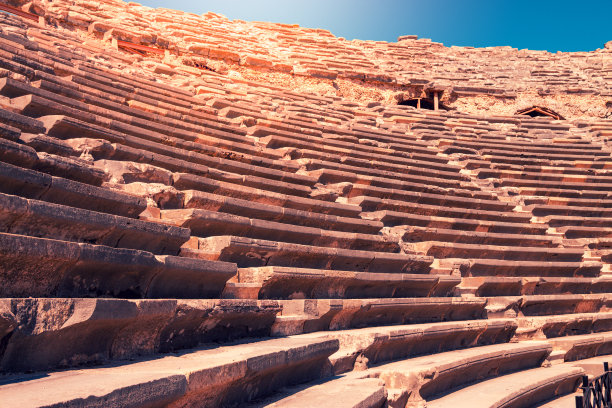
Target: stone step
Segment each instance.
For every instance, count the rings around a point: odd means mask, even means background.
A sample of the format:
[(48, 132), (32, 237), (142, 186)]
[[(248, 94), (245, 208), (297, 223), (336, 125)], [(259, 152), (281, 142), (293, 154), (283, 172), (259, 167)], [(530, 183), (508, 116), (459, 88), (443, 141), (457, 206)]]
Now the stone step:
[(245, 130), (232, 125), (230, 121), (216, 115), (212, 109), (205, 109), (202, 105), (202, 101), (195, 98), (191, 92), (179, 96), (177, 88), (160, 94), (156, 88), (160, 82), (143, 84), (139, 83), (135, 85), (130, 84), (131, 79), (122, 77), (117, 73), (110, 71), (103, 72), (94, 66), (87, 67), (80, 65), (73, 70), (71, 75), (64, 78), (78, 85), (89, 93), (95, 94), (96, 90), (120, 96), (126, 103), (137, 102), (137, 104), (130, 105), (138, 109), (145, 104), (144, 110), (150, 109), (163, 116), (167, 116), (174, 119), (180, 119), (191, 124), (204, 127), (208, 131), (215, 129), (224, 132), (223, 137), (229, 140), (244, 141)]
[(5, 163), (0, 161), (0, 192), (24, 197), (83, 209), (134, 218), (147, 208), (145, 199), (117, 191), (90, 185), (54, 176)]
[[(413, 251), (437, 258), (438, 259), (451, 258), (472, 259), (476, 258), (483, 259), (492, 259), (516, 261), (529, 261), (552, 262), (560, 263), (563, 262), (578, 262), (582, 261), (585, 251), (581, 248), (546, 248), (522, 246), (509, 246), (474, 244), (469, 244), (450, 242), (425, 241), (408, 245)], [(411, 238), (407, 232), (408, 238)]]
[(312, 208), (295, 209), (282, 206), (255, 202), (251, 200), (236, 198), (193, 190), (184, 190), (184, 207), (202, 209), (264, 220), (273, 221), (300, 226), (311, 227), (355, 233), (368, 234), (378, 234), (383, 227), (382, 222), (349, 217), (343, 217), (331, 214), (322, 213), (317, 211), (326, 211), (326, 206), (322, 205), (317, 209), (317, 204), (328, 204), (324, 202), (314, 202)]
[[(433, 204), (428, 204), (420, 201), (412, 202), (408, 200), (398, 200), (389, 198), (362, 196), (349, 197), (348, 203), (358, 205), (365, 211), (372, 212), (387, 211), (381, 214), (381, 221), (386, 224), (393, 225), (398, 225), (414, 215), (462, 219), (468, 219), (480, 221), (493, 221), (507, 223), (511, 223), (528, 224), (533, 216), (529, 213), (521, 213), (510, 211), (492, 211), (459, 207), (455, 206), (453, 202), (443, 199)], [(474, 208), (478, 208), (479, 204), (477, 200), (473, 200)]]
[(0, 231), (14, 234), (57, 239), (65, 241), (73, 241), (119, 248), (137, 249), (165, 255), (177, 255), (181, 247), (190, 237), (190, 229), (171, 226), (160, 223), (150, 222), (50, 203), (0, 193)]
[(484, 319), (447, 322), (418, 323), (407, 325), (381, 326), (322, 332), (316, 332), (304, 335), (303, 337), (339, 339), (340, 349), (329, 357), (335, 376), (352, 370), (359, 371), (373, 367), (386, 362), (424, 355), (430, 355), (451, 350), (501, 343), (507, 343), (512, 337), (517, 326), (513, 319)]
[(19, 143), (4, 139), (0, 139), (0, 160), (5, 163), (17, 166), (28, 168), (54, 176), (65, 178), (84, 183), (99, 186), (106, 180), (106, 175), (101, 170), (94, 168), (90, 162), (74, 157), (65, 157), (44, 152), (38, 152), (32, 147), (23, 143), (38, 135), (26, 134), (21, 133)]
[[(555, 161), (554, 166), (540, 165), (522, 165), (500, 164), (491, 164), (491, 169), (503, 171), (520, 172), (525, 172), (535, 174), (543, 173), (547, 174), (564, 175), (568, 175), (572, 176), (579, 175), (602, 175), (606, 176), (610, 174), (609, 170), (606, 170), (600, 162), (587, 162), (585, 166), (581, 166), (580, 162), (569, 162)], [(591, 149), (600, 149), (600, 147), (586, 144), (582, 144), (580, 148)]]
[(598, 277), (602, 268), (601, 262), (560, 262), (484, 259), (466, 259), (448, 258), (440, 261), (440, 266), (447, 266), (459, 270), (464, 277), (480, 277), (485, 276), (508, 277), (530, 277), (534, 276), (545, 277)]
[(612, 237), (610, 238), (604, 238), (590, 239), (578, 240), (581, 241), (588, 241), (588, 248), (591, 249), (597, 250), (602, 249), (612, 249)]
[[(44, 125), (38, 120), (4, 109), (0, 108), (0, 122), (2, 122), (4, 128), (9, 127), (13, 128), (25, 133), (31, 133), (36, 134), (41, 133), (45, 133)], [(8, 139), (15, 141), (19, 138), (14, 136)], [(9, 133), (16, 133), (16, 131), (14, 130)]]
[(589, 278), (573, 277), (542, 277), (538, 276), (526, 277), (513, 277), (486, 276), (482, 277), (463, 277), (460, 287), (464, 286), (474, 288), (473, 295), (480, 296), (486, 297), (491, 296), (539, 295), (605, 293), (612, 292), (612, 278), (606, 277)]
[(427, 256), (393, 253), (377, 252), (304, 245), (232, 236), (218, 236), (206, 238), (199, 238), (198, 249), (184, 248), (181, 252), (182, 256), (238, 263), (238, 267), (284, 266), (320, 269), (396, 273), (429, 273), (433, 258)]
[(561, 396), (535, 406), (538, 408), (576, 408), (576, 402), (575, 398), (579, 395), (582, 396), (582, 392), (579, 388), (577, 392)]
[[(104, 126), (104, 121), (100, 117), (92, 123), (72, 117), (63, 115), (40, 116), (39, 120), (44, 123), (47, 133), (63, 139), (75, 138), (82, 129), (87, 133), (82, 137), (103, 138), (112, 142), (122, 141), (130, 146), (138, 142), (132, 138), (138, 138), (153, 142), (165, 143), (172, 142), (173, 146), (182, 148), (186, 151), (191, 151), (210, 157), (182, 155), (192, 161), (198, 159), (202, 164), (206, 164), (212, 167), (218, 167), (222, 164), (232, 169), (232, 162), (221, 160), (227, 158), (248, 165), (264, 166), (275, 170), (293, 173), (299, 169), (299, 165), (286, 161), (271, 159), (264, 157), (256, 157), (252, 155), (260, 152), (249, 146), (244, 146), (235, 142), (228, 142), (228, 149), (209, 140), (209, 136), (202, 134), (185, 138), (181, 138), (164, 135), (152, 131), (148, 131), (117, 122), (112, 126)], [(309, 179), (303, 176), (294, 175), (292, 180), (302, 184)], [(236, 163), (235, 168), (247, 171), (249, 168)], [(172, 152), (171, 149), (162, 150), (164, 146), (155, 146), (159, 151)]]
[[(14, 142), (18, 141), (21, 135), (21, 130), (18, 128), (9, 125), (4, 123), (0, 123), (0, 138), (10, 141)], [(1, 113), (3, 111), (1, 110), (0, 110)]]
[(166, 353), (194, 347), (207, 343), (232, 341), (244, 337), (268, 336), (280, 307), (275, 301), (221, 300), (148, 300), (37, 298), (0, 299), (5, 320), (8, 315), (14, 328), (7, 339), (0, 356), (0, 373), (48, 370), (85, 365), (98, 365), (114, 360), (124, 360), (157, 353)]
[(283, 308), (282, 314), (278, 317), (272, 330), (274, 335), (281, 335), (307, 333), (320, 331), (367, 327), (372, 326), (424, 323), (447, 321), (471, 320), (485, 318), (487, 314), (485, 310), (487, 299), (481, 298), (475, 298), (442, 297), (440, 298), (403, 298), (381, 299), (332, 299), (278, 300)]
[(612, 205), (612, 200), (603, 198), (595, 199), (582, 198), (564, 197), (527, 196), (523, 196), (520, 198), (524, 201), (525, 205), (544, 205), (557, 206), (580, 207), (595, 207), (610, 208)]
[(557, 228), (558, 227), (570, 226), (589, 227), (607, 228), (608, 229), (612, 228), (612, 217), (593, 217), (571, 216), (563, 216), (551, 215), (542, 218), (549, 226)]
[[(412, 146), (426, 148), (431, 145), (430, 144), (421, 140), (414, 135), (408, 133), (403, 130), (391, 130), (391, 131), (381, 128), (375, 128), (371, 126), (361, 126), (355, 123), (350, 130), (346, 129), (337, 129), (334, 131), (340, 134), (343, 133), (354, 134), (355, 136), (360, 138), (402, 144), (406, 146)], [(358, 107), (354, 107), (351, 111), (358, 109)], [(374, 116), (378, 116), (375, 113)]]
[[(577, 360), (568, 364), (582, 368), (585, 370), (590, 379), (600, 376), (604, 373), (604, 362), (610, 362), (612, 358), (612, 355), (602, 355), (581, 360)], [(582, 394), (581, 390), (577, 390), (577, 393)]]
[[(174, 187), (180, 190), (192, 190), (215, 194), (233, 198), (251, 201), (257, 203), (275, 205), (292, 209), (305, 211), (309, 211), (345, 217), (358, 218), (362, 208), (357, 205), (331, 202), (281, 193), (277, 191), (268, 191), (257, 188), (219, 180), (213, 180), (208, 177), (185, 173), (174, 173), (172, 182)], [(197, 203), (198, 197), (196, 193), (192, 193), (191, 198)], [(196, 207), (198, 204), (193, 204), (187, 201), (185, 207)]]
[[(409, 176), (405, 175), (401, 181), (394, 178), (390, 178), (380, 175), (363, 175), (353, 171), (324, 168), (319, 169), (307, 171), (309, 175), (317, 178), (319, 183), (326, 184), (330, 184), (344, 182), (369, 185), (385, 188), (424, 192), (437, 192), (436, 188), (431, 189), (430, 186), (436, 186), (440, 188), (446, 188), (469, 189), (467, 185), (462, 185), (460, 181), (421, 176)], [(470, 189), (477, 189), (473, 187)]]
[(499, 148), (498, 150), (504, 149), (508, 151), (517, 152), (552, 153), (550, 152), (565, 153), (583, 153), (586, 151), (592, 151), (596, 154), (601, 153), (601, 146), (591, 145), (583, 143), (579, 144), (567, 143), (569, 144), (555, 143), (547, 144), (534, 142), (533, 144), (526, 144), (525, 142), (504, 140), (502, 141), (489, 139), (483, 142), (469, 138), (460, 137), (460, 136), (451, 139), (445, 133), (444, 138), (439, 139), (440, 141), (449, 142), (454, 146), (461, 146), (472, 147), (477, 149), (494, 146)]
[(564, 353), (563, 357), (566, 362), (586, 359), (602, 355), (607, 355), (612, 354), (612, 332), (599, 332), (597, 333), (561, 337), (549, 339), (554, 351), (559, 351)]
[(355, 183), (347, 186), (343, 191), (343, 197), (350, 198), (365, 196), (391, 200), (404, 200), (410, 202), (417, 200), (425, 201), (428, 199), (434, 203), (440, 205), (446, 201), (456, 207), (463, 208), (485, 207), (490, 208), (502, 209), (502, 211), (508, 211), (515, 207), (506, 202), (498, 201), (494, 201), (489, 193), (485, 193), (475, 190), (471, 190), (451, 188), (445, 188), (434, 186), (428, 187), (421, 185), (417, 187), (410, 187), (406, 189), (399, 189), (380, 187), (365, 184)]
[[(583, 184), (607, 184), (612, 183), (612, 176), (601, 176), (589, 174), (586, 170), (583, 174), (567, 174), (549, 173), (544, 167), (538, 172), (521, 171), (499, 170), (479, 170), (477, 176), (479, 178), (498, 178), (513, 184), (507, 185), (522, 185), (522, 181), (537, 181), (545, 186), (551, 182), (560, 183), (568, 183), (572, 184), (576, 183)], [(593, 188), (586, 188), (598, 190), (594, 185)]]
[[(3, 69), (13, 72), (26, 78), (31, 79), (35, 77), (35, 69), (20, 63), (19, 61), (23, 62), (25, 60), (23, 58), (15, 55), (14, 50), (20, 50), (16, 47), (6, 47), (6, 41), (3, 45), (4, 49), (0, 53), (0, 63)], [(53, 70), (51, 68), (40, 64), (36, 67), (44, 70), (51, 71)], [(27, 50), (20, 49), (21, 52), (25, 52)], [(5, 50), (8, 48), (9, 51)]]
[(475, 407), (473, 406), (492, 408), (511, 407), (522, 408), (532, 407), (536, 404), (574, 392), (578, 386), (584, 373), (583, 369), (564, 364), (546, 368), (537, 368), (504, 375), (468, 386), (437, 399), (427, 400), (427, 407), (438, 408), (453, 406), (458, 407)]
[[(394, 298), (417, 297), (442, 297), (450, 295), (454, 287), (462, 280), (458, 277), (445, 275), (403, 274), (344, 271), (331, 271), (327, 270), (271, 266), (243, 268), (238, 269), (237, 281), (241, 284), (250, 284), (248, 293), (253, 293), (258, 299), (310, 299), (333, 298)], [(238, 298), (245, 298), (239, 286), (231, 290), (231, 283), (227, 283), (224, 293), (224, 297)]]
[(281, 132), (267, 128), (254, 131), (253, 135), (258, 136), (261, 144), (269, 149), (290, 148), (306, 149), (316, 151), (323, 153), (342, 154), (352, 157), (362, 159), (370, 159), (386, 161), (397, 164), (401, 164), (408, 165), (410, 157), (421, 160), (428, 160), (435, 163), (447, 163), (447, 159), (435, 156), (435, 152), (424, 150), (418, 152), (408, 153), (400, 152), (393, 149), (340, 141), (329, 138), (304, 135), (296, 133)]
[[(99, 92), (89, 89), (90, 92), (83, 92), (86, 88), (49, 74), (39, 73), (37, 77), (42, 78), (29, 84), (25, 84), (15, 80), (9, 79), (5, 82), (0, 82), (0, 92), (7, 96), (16, 97), (26, 95), (35, 95), (84, 111), (103, 115), (115, 120), (121, 120), (127, 117), (131, 118), (128, 122), (144, 128), (168, 134), (179, 135), (186, 139), (196, 139), (195, 133), (214, 134), (226, 138), (235, 138), (231, 133), (221, 132), (194, 125), (179, 118), (172, 118), (136, 108), (123, 98), (119, 98), (107, 92)], [(247, 139), (243, 138), (240, 144), (233, 143), (233, 147), (238, 148)]]
[(184, 209), (182, 210), (162, 210), (161, 215), (161, 220), (172, 225), (190, 229), (193, 236), (204, 237), (231, 235), (259, 239), (275, 240), (275, 241), (325, 247), (340, 248), (367, 251), (373, 251), (397, 253), (400, 249), (398, 243), (379, 235), (352, 233), (296, 225), (244, 217), (237, 215), (200, 209)]
[(571, 207), (567, 206), (541, 205), (535, 205), (533, 206), (525, 207), (525, 211), (532, 211), (533, 215), (538, 217), (555, 216), (576, 216), (590, 218), (612, 218), (612, 208), (588, 207)]
[(525, 196), (537, 196), (548, 197), (558, 199), (578, 199), (599, 200), (603, 199), (608, 201), (610, 198), (610, 193), (606, 190), (595, 190), (552, 188), (540, 187), (542, 186), (534, 187), (526, 187), (522, 186), (517, 188), (520, 195)]
[[(316, 183), (316, 179), (275, 169), (273, 163), (261, 163), (261, 159), (251, 164), (225, 159), (236, 155), (230, 152), (210, 152), (203, 150), (201, 143), (189, 142), (137, 128), (131, 125), (123, 125), (119, 122), (113, 121), (114, 126), (109, 126), (103, 119), (87, 118), (81, 113), (79, 118), (67, 114), (45, 116), (41, 117), (49, 135), (62, 139), (69, 139), (86, 136), (90, 138), (102, 139), (119, 144), (111, 151), (99, 151), (95, 159), (114, 159), (138, 161), (148, 160), (146, 162), (173, 171), (189, 171), (219, 179), (230, 178), (237, 182), (270, 190), (273, 185), (275, 190), (301, 196), (307, 196), (310, 192), (310, 187)], [(39, 97), (29, 95), (23, 103), (35, 103)], [(239, 174), (245, 177), (241, 182)], [(144, 156), (142, 150), (147, 152)]]
[(564, 226), (556, 228), (557, 232), (562, 233), (568, 239), (598, 238), (612, 238), (612, 227), (599, 227), (577, 226)]
[(523, 159), (535, 159), (556, 160), (581, 161), (596, 160), (601, 157), (604, 160), (610, 157), (610, 152), (598, 151), (578, 152), (574, 153), (570, 152), (561, 152), (557, 153), (545, 152), (524, 151), (519, 153), (511, 150), (507, 151), (488, 148), (479, 150), (481, 155), (482, 155), (492, 162), (512, 162), (516, 161), (516, 158)]
[(338, 349), (337, 340), (320, 340), (291, 337), (287, 338), (250, 342), (228, 346), (190, 350), (179, 354), (132, 362), (128, 364), (47, 373), (44, 377), (36, 374), (18, 376), (0, 385), (0, 399), (7, 408), (58, 405), (73, 407), (86, 405), (135, 407), (172, 405), (210, 407), (238, 405), (270, 394), (283, 387), (315, 380), (323, 375), (328, 356)]
[(532, 339), (543, 339), (602, 332), (612, 331), (612, 313), (604, 311), (597, 313), (578, 313), (550, 316), (542, 316), (520, 317), (516, 319), (519, 326), (516, 333), (517, 340)]
[[(366, 151), (354, 150), (355, 144), (349, 147), (339, 147), (326, 145), (329, 139), (320, 138), (310, 141), (296, 140), (292, 133), (291, 137), (286, 137), (275, 135), (260, 137), (259, 141), (264, 146), (269, 149), (291, 148), (300, 150), (305, 153), (302, 157), (321, 159), (325, 159), (329, 154), (346, 156), (352, 159), (363, 160), (372, 160), (407, 166), (414, 165), (414, 160), (427, 161), (438, 166), (447, 164), (447, 159), (438, 157), (431, 155), (409, 154), (394, 153), (392, 149), (381, 149), (371, 148)], [(307, 154), (311, 151), (316, 154)]]
[(518, 317), (555, 315), (559, 315), (577, 313), (587, 313), (606, 312), (610, 310), (611, 300), (606, 294), (557, 294), (553, 295), (529, 295), (514, 297), (497, 297), (487, 298), (487, 317)]
[(479, 245), (486, 246), (490, 245), (499, 246), (534, 247), (552, 248), (558, 247), (560, 243), (560, 239), (554, 237), (543, 235), (529, 235), (519, 234), (497, 233), (474, 231), (459, 231), (451, 229), (435, 228), (412, 226), (400, 227), (403, 233), (402, 240), (407, 243), (413, 243), (439, 241), (461, 244)]
[(98, 82), (105, 84), (112, 82), (113, 86), (132, 92), (142, 93), (146, 91), (153, 95), (162, 95), (166, 98), (172, 98), (176, 101), (199, 102), (194, 97), (192, 92), (181, 87), (173, 86), (158, 80), (154, 77), (143, 77), (124, 72), (124, 71), (114, 69), (110, 67), (83, 60), (77, 64), (78, 70), (82, 72), (85, 77)]
[(367, 377), (382, 379), (389, 393), (394, 396), (393, 403), (397, 406), (418, 406), (435, 396), (467, 384), (511, 372), (538, 367), (545, 359), (551, 351), (551, 346), (544, 342), (523, 342), (510, 344), (497, 344), (451, 351), (384, 364), (354, 375), (359, 378)]
[(104, 246), (0, 233), (0, 276), (4, 283), (0, 287), (0, 297), (86, 297), (84, 296), (175, 298), (212, 298), (219, 297), (227, 280), (236, 274), (236, 264), (178, 257), (168, 255), (156, 256), (149, 252), (131, 249), (120, 249)]
[[(383, 136), (372, 135), (352, 134), (346, 132), (334, 135), (327, 129), (323, 129), (319, 135), (306, 135), (302, 132), (291, 130), (279, 130), (265, 125), (264, 121), (258, 121), (257, 125), (252, 129), (252, 134), (265, 140), (265, 142), (275, 147), (286, 143), (287, 139), (293, 140), (293, 146), (303, 148), (308, 148), (318, 144), (324, 145), (323, 151), (340, 151), (353, 150), (357, 156), (363, 152), (371, 152), (375, 154), (389, 154), (398, 156), (404, 154), (407, 156), (413, 155), (422, 157), (435, 156), (435, 152), (433, 152), (424, 144), (413, 143), (408, 144), (403, 141), (400, 143), (394, 143), (395, 139)], [(430, 161), (437, 162), (443, 161), (438, 157), (435, 157)], [(334, 110), (330, 110), (329, 113), (333, 114)], [(379, 141), (383, 143), (375, 143)]]
[(38, 156), (36, 151), (30, 147), (22, 144), (5, 139), (0, 139), (0, 159), (2, 162), (24, 167), (31, 168), (37, 164), (38, 160)]
[(95, 98), (98, 106), (105, 106), (104, 98), (110, 95), (117, 95), (116, 102), (122, 105), (108, 105), (113, 110), (121, 111), (129, 105), (131, 114), (137, 116), (145, 118), (156, 118), (186, 131), (201, 133), (197, 140), (204, 144), (253, 155), (275, 157), (254, 147), (254, 143), (249, 139), (244, 137), (245, 132), (216, 116), (192, 109), (189, 103), (179, 106), (175, 103), (182, 102), (176, 98), (172, 98), (172, 103), (166, 103), (170, 98), (161, 97), (157, 94), (143, 94), (143, 89), (129, 94), (111, 86), (107, 86), (90, 80), (92, 74), (74, 70), (83, 76), (73, 75), (61, 78), (51, 75), (40, 73), (36, 76), (45, 80), (34, 84), (44, 89), (55, 90), (54, 85), (59, 85), (59, 90), (66, 96), (70, 96), (70, 89), (83, 93)]
[(448, 180), (458, 184), (461, 181), (469, 181), (469, 178), (459, 173), (441, 170), (436, 171), (419, 166), (391, 166), (392, 170), (386, 169), (390, 165), (383, 166), (386, 168), (379, 168), (374, 163), (366, 167), (346, 164), (343, 160), (341, 156), (335, 157), (327, 157), (327, 160), (311, 159), (301, 159), (297, 160), (308, 171), (317, 171), (322, 169), (340, 171), (344, 173), (371, 176), (410, 181), (415, 178), (419, 178), (424, 177), (436, 184), (442, 186), (450, 185)]
[(432, 228), (444, 230), (479, 232), (484, 233), (507, 234), (517, 234), (529, 239), (526, 235), (546, 235), (548, 225), (540, 224), (506, 222), (482, 220), (478, 219), (445, 217), (422, 215), (405, 212), (399, 212), (386, 210), (371, 212), (365, 212), (361, 214), (361, 218), (368, 219), (379, 220), (383, 222), (385, 226), (392, 227), (400, 225), (405, 225), (426, 228)]
[(272, 408), (306, 408), (316, 406), (326, 406), (332, 401), (335, 408), (379, 408), (383, 406), (387, 398), (387, 394), (382, 381), (374, 378), (365, 378), (357, 379), (340, 377), (317, 383), (285, 390), (280, 396), (276, 396), (262, 402), (247, 406), (251, 408), (261, 408), (265, 407)]
[(536, 157), (521, 157), (517, 155), (513, 156), (505, 156), (488, 154), (488, 155), (480, 157), (486, 162), (490, 163), (495, 166), (506, 165), (511, 165), (524, 167), (537, 165), (549, 167), (553, 167), (557, 166), (562, 167), (571, 167), (584, 168), (603, 169), (608, 168), (610, 161), (605, 157), (581, 156), (575, 156), (571, 159), (552, 158), (547, 155)]
[(100, 186), (107, 180), (107, 176), (102, 170), (95, 167), (89, 161), (74, 157), (69, 157), (53, 154), (49, 154), (45, 152), (37, 152), (38, 162), (33, 167), (34, 170), (49, 174), (55, 176), (64, 178), (96, 186)]
[(338, 165), (339, 162), (344, 166), (350, 166), (360, 169), (369, 168), (376, 172), (381, 171), (390, 172), (394, 174), (400, 174), (405, 167), (410, 174), (412, 168), (416, 171), (424, 172), (425, 174), (442, 176), (444, 173), (449, 172), (456, 174), (452, 179), (456, 179), (460, 168), (448, 164), (438, 163), (406, 157), (404, 157), (401, 163), (396, 163), (386, 160), (382, 157), (373, 158), (349, 156), (347, 152), (323, 152), (316, 150), (301, 148), (288, 148), (287, 154), (292, 160), (329, 162)]
[(609, 264), (612, 264), (612, 249), (601, 249), (596, 252), (601, 256), (601, 260)]

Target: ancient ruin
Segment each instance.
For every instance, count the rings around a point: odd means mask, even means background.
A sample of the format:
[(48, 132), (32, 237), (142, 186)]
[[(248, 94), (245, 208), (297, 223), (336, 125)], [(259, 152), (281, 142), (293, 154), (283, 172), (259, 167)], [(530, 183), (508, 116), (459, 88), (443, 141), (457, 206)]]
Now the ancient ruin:
[(289, 25), (231, 20), (216, 14), (196, 15), (113, 0), (2, 0), (0, 18), (0, 408), (13, 407), (497, 407), (573, 407), (583, 376), (600, 376), (612, 350), (612, 41), (596, 51), (556, 54), (503, 47), (482, 48), (450, 47), (411, 35), (392, 43), (344, 40), (324, 30)]

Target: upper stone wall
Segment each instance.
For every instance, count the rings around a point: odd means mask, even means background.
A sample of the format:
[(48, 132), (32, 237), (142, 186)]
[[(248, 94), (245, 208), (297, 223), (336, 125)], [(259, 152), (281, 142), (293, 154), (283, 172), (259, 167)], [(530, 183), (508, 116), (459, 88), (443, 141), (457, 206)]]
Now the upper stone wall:
[[(346, 83), (392, 91), (386, 94), (379, 94), (377, 99), (390, 102), (421, 95), (429, 90), (439, 90), (446, 105), (468, 111), (480, 111), (492, 106), (492, 113), (508, 114), (529, 104), (545, 103), (554, 110), (569, 106), (563, 116), (570, 117), (592, 116), (603, 117), (609, 115), (606, 105), (612, 100), (612, 46), (589, 52), (561, 53), (554, 54), (543, 51), (518, 50), (510, 47), (450, 47), (413, 36), (405, 36), (395, 43), (356, 40), (350, 41), (336, 37), (326, 30), (305, 28), (293, 25), (233, 20), (210, 12), (201, 16), (162, 8), (155, 9), (116, 0), (89, 1), (56, 0), (52, 2), (15, 0), (13, 4), (45, 17), (48, 23), (87, 31), (91, 35), (107, 40), (117, 39), (169, 50), (174, 55), (190, 56), (212, 67), (220, 60), (239, 71), (254, 71), (272, 73), (277, 77), (267, 77), (270, 82), (279, 81), (287, 87), (296, 88), (294, 78), (315, 78), (336, 88), (343, 98), (350, 92), (342, 90)], [(515, 102), (507, 103), (491, 102), (490, 98)]]

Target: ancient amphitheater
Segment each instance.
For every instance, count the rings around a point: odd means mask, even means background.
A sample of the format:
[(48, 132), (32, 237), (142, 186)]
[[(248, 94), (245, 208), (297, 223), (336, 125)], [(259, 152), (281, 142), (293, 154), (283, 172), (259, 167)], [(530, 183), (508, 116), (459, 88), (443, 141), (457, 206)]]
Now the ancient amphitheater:
[(576, 397), (593, 391), (589, 384), (608, 378), (602, 363), (612, 358), (612, 42), (593, 52), (557, 53), (512, 49), (450, 47), (411, 35), (394, 42), (348, 41), (323, 30), (290, 25), (232, 20), (216, 14), (196, 15), (117, 1), (1, 1), (0, 60), (0, 407), (458, 407), (575, 407)]

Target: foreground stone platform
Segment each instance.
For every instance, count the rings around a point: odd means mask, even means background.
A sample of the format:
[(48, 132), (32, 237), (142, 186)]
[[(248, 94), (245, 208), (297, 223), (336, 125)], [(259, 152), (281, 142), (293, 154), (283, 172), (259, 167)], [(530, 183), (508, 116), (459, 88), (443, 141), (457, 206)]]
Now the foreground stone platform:
[(132, 300), (106, 299), (31, 299), (2, 299), (0, 303), (5, 334), (11, 334), (0, 355), (2, 372), (37, 371), (99, 363), (157, 353), (175, 351), (217, 341), (228, 341), (243, 337), (268, 336), (276, 315), (280, 310), (278, 303), (271, 301), (195, 300)]
[(60, 372), (41, 378), (35, 375), (30, 377), (13, 377), (0, 386), (0, 398), (6, 406), (15, 407), (20, 405), (29, 407), (54, 405), (73, 406), (91, 406), (103, 404), (107, 406), (147, 406), (158, 405), (177, 406), (192, 405), (205, 406), (234, 405), (259, 396), (279, 387), (313, 379), (324, 369), (326, 357), (337, 349), (337, 340), (303, 341), (296, 339), (277, 339), (257, 343), (206, 350), (190, 351), (179, 355), (143, 361), (122, 366)]

